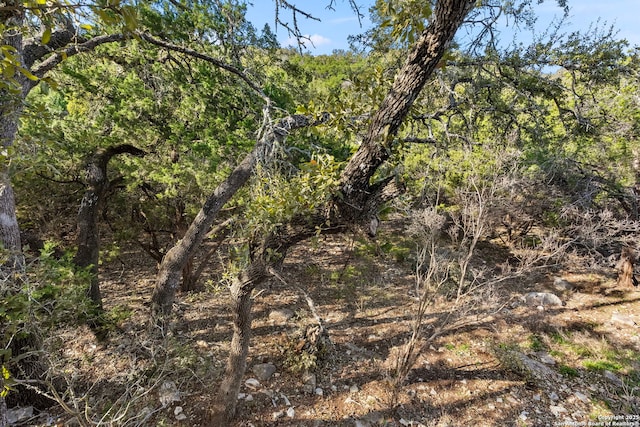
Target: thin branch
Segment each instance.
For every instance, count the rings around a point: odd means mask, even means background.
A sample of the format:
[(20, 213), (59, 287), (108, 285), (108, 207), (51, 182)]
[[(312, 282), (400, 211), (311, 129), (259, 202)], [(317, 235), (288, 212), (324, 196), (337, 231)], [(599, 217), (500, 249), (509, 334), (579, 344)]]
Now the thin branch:
[(251, 78), (241, 70), (216, 58), (202, 53), (192, 49), (170, 43), (156, 38), (147, 33), (138, 33), (138, 36), (142, 39), (154, 45), (158, 46), (203, 60), (227, 71), (235, 75), (241, 79), (253, 90), (270, 105), (271, 100), (264, 92)]
[[(109, 43), (126, 40), (127, 36), (123, 34), (109, 34), (111, 35), (97, 36), (83, 43), (71, 46), (59, 52), (55, 53), (40, 63), (31, 70), (32, 74), (41, 78), (48, 72), (58, 65), (67, 58), (76, 54), (93, 50), (98, 46), (107, 43)], [(33, 82), (34, 86), (38, 82)]]

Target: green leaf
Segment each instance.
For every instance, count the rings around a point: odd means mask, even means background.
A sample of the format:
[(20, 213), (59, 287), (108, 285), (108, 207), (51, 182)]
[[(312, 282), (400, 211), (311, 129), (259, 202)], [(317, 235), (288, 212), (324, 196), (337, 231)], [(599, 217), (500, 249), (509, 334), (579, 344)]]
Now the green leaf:
[(30, 71), (25, 68), (21, 67), (18, 67), (18, 70), (26, 77), (30, 80), (34, 81), (38, 81), (39, 79), (37, 76), (33, 75)]
[(48, 44), (51, 38), (51, 28), (47, 27), (44, 31), (42, 36), (41, 43), (44, 45)]
[(121, 10), (124, 20), (126, 28), (131, 31), (135, 30), (137, 27), (137, 18), (136, 9), (132, 6), (123, 6)]

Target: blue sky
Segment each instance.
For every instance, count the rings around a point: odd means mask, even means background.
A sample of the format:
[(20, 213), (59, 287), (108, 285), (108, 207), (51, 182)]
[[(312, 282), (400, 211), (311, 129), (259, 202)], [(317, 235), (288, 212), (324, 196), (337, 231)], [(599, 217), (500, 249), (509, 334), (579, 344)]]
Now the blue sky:
[[(335, 49), (348, 49), (347, 36), (364, 32), (371, 24), (368, 18), (368, 8), (375, 0), (356, 0), (365, 15), (360, 26), (354, 12), (350, 8), (348, 0), (334, 0), (334, 10), (326, 9), (331, 0), (289, 0), (290, 3), (320, 19), (320, 22), (299, 17), (298, 26), (313, 42), (314, 47), (308, 44), (308, 51), (314, 54), (329, 54)], [(618, 37), (625, 38), (633, 45), (640, 45), (640, 0), (569, 0), (570, 11), (569, 24), (563, 28), (567, 32), (579, 30), (588, 31), (590, 24), (599, 20), (613, 25), (619, 30)], [(248, 19), (260, 30), (268, 22), (274, 30), (275, 10), (273, 0), (251, 0), (254, 6), (248, 5)], [(561, 15), (562, 11), (557, 6), (554, 0), (546, 0), (543, 4), (535, 6), (539, 16), (539, 30), (543, 31), (547, 24), (557, 15)], [(285, 28), (279, 27), (276, 33), (280, 42), (284, 46), (292, 42)], [(281, 18), (291, 22), (291, 16), (286, 10)], [(508, 38), (509, 29), (502, 33)]]

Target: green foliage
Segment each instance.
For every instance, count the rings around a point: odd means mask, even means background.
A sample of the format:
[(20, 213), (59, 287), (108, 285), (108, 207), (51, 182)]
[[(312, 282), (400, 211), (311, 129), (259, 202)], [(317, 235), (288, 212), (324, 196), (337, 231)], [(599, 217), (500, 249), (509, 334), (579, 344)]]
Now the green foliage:
[(298, 169), (292, 173), (286, 174), (282, 172), (265, 170), (259, 171), (250, 191), (250, 201), (246, 207), (247, 226), (251, 232), (265, 235), (292, 220), (301, 221), (316, 213), (316, 209), (324, 205), (332, 195), (339, 181), (340, 164), (330, 154), (314, 154), (308, 162), (301, 163)]
[(542, 351), (547, 350), (547, 347), (544, 342), (541, 336), (533, 334), (528, 337), (529, 344), (529, 348), (534, 351)]

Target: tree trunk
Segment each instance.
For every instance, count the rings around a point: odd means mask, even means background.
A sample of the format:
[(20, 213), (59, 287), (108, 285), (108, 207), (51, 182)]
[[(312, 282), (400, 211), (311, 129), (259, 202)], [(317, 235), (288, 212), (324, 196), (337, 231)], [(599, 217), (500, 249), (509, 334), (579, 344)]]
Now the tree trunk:
[(123, 144), (103, 150), (100, 150), (92, 156), (85, 168), (85, 176), (87, 188), (80, 205), (77, 222), (78, 235), (76, 240), (77, 246), (77, 251), (73, 261), (79, 268), (88, 268), (91, 274), (91, 279), (87, 293), (94, 305), (99, 310), (103, 309), (98, 277), (98, 268), (100, 245), (100, 238), (98, 220), (110, 182), (107, 173), (108, 163), (114, 155), (129, 154), (139, 156), (145, 155), (144, 151), (127, 144)]
[[(11, 184), (8, 169), (9, 160), (7, 151), (13, 145), (18, 128), (19, 118), (23, 110), (23, 101), (30, 88), (26, 78), (16, 70), (12, 80), (4, 83), (8, 85), (15, 85), (16, 92), (12, 92), (6, 89), (0, 90), (0, 140), (3, 151), (0, 162), (0, 243), (5, 250), (9, 251), (9, 259), (5, 267), (11, 272), (14, 268), (20, 270), (24, 265), (24, 259), (21, 252), (20, 235), (16, 214), (14, 193)], [(24, 20), (24, 12), (19, 1), (11, 0), (4, 3), (9, 10), (1, 11), (0, 16), (5, 28), (10, 29), (2, 34), (2, 44), (15, 48), (15, 58), (20, 65), (24, 66), (23, 53), (23, 38), (21, 30)]]
[(371, 120), (368, 129), (358, 150), (346, 165), (341, 177), (341, 186), (342, 194), (335, 201), (345, 219), (370, 222), (374, 213), (371, 204), (371, 194), (380, 190), (369, 182), (378, 169), (393, 153), (395, 136), (413, 103), (439, 63), (464, 19), (476, 3), (476, 0), (440, 0), (436, 4), (430, 23), (420, 36), (408, 54), (406, 62), (396, 75), (394, 83)]
[(252, 175), (254, 167), (260, 156), (270, 149), (273, 143), (282, 142), (288, 133), (294, 129), (311, 126), (319, 123), (306, 116), (296, 115), (280, 119), (276, 126), (270, 125), (252, 150), (236, 167), (231, 173), (209, 196), (204, 205), (190, 225), (182, 239), (167, 252), (160, 265), (156, 280), (156, 285), (152, 298), (152, 325), (164, 328), (167, 318), (170, 314), (182, 271), (187, 263), (193, 256), (207, 234), (218, 213), (226, 203), (248, 180)]
[(618, 271), (617, 286), (624, 288), (632, 288), (638, 285), (637, 279), (634, 276), (634, 265), (636, 261), (636, 256), (631, 248), (626, 247), (622, 249), (619, 263), (618, 264)]
[(254, 288), (268, 277), (265, 266), (262, 262), (254, 262), (241, 273), (232, 286), (233, 310), (233, 334), (227, 363), (223, 378), (213, 410), (213, 426), (225, 426), (235, 415), (238, 394), (246, 368), (246, 364), (251, 334), (251, 309), (252, 305), (251, 294)]

